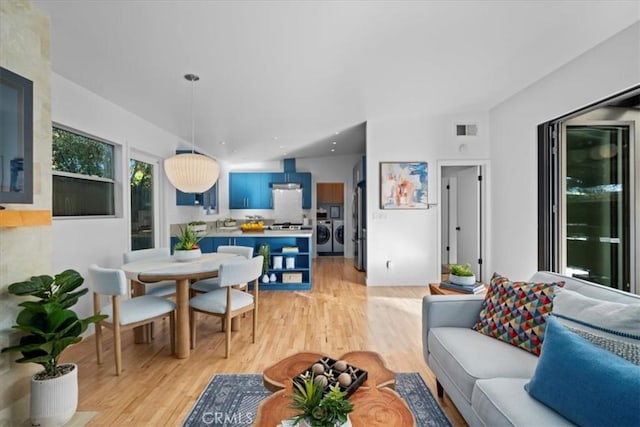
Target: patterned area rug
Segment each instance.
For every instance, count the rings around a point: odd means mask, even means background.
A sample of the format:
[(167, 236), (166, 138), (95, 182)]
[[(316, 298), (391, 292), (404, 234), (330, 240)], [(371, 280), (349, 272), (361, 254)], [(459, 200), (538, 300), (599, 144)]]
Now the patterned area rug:
[[(251, 426), (255, 418), (257, 407), (262, 399), (271, 394), (264, 388), (261, 374), (220, 374), (214, 376), (201, 395), (182, 425), (188, 427), (210, 426), (221, 427)], [(418, 373), (397, 373), (396, 378), (396, 390), (406, 401), (414, 415), (418, 427), (451, 427), (451, 424), (438, 403)]]

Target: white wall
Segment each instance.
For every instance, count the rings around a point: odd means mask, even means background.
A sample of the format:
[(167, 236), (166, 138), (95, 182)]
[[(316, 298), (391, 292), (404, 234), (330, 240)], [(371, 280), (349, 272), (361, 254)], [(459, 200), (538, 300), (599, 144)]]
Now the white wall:
[[(367, 285), (410, 285), (423, 286), (440, 279), (438, 212), (437, 206), (439, 195), (437, 162), (448, 160), (488, 159), (489, 155), (489, 137), (488, 114), (482, 112), (449, 116), (390, 118), (369, 119), (367, 129), (367, 218), (368, 222), (367, 261)], [(383, 161), (426, 161), (429, 165), (429, 182), (428, 195), (429, 203), (434, 204), (429, 210), (380, 210), (379, 205), (379, 164)], [(478, 135), (474, 137), (456, 137), (455, 132), (455, 123), (473, 123), (478, 125)], [(390, 268), (386, 267), (390, 260)]]
[(496, 207), (493, 211), (492, 255), (488, 262), (488, 271), (498, 271), (515, 279), (528, 279), (537, 268), (537, 125), (563, 115), (640, 83), (640, 23), (636, 23), (575, 59), (524, 90), (513, 96), (490, 111), (490, 124), (492, 137), (491, 152), (493, 171), (491, 204)]
[[(162, 159), (173, 154), (180, 143), (179, 138), (151, 124), (108, 101), (64, 78), (52, 73), (52, 120), (56, 123), (70, 127), (104, 139), (120, 145), (119, 156), (121, 164), (117, 178), (120, 182), (120, 196), (124, 214), (116, 218), (106, 218), (72, 219), (62, 218), (53, 220), (53, 271), (58, 272), (68, 268), (76, 268), (86, 279), (88, 266), (93, 263), (109, 267), (117, 267), (121, 265), (123, 252), (129, 250), (128, 187), (128, 152), (134, 148)], [(175, 192), (166, 179), (163, 171), (159, 169), (161, 185), (160, 192), (164, 195), (160, 209), (163, 214), (160, 218), (169, 218), (176, 222), (183, 222), (183, 218), (188, 218), (189, 208), (180, 209), (175, 206)], [(89, 315), (92, 311), (91, 296), (84, 296), (75, 310), (82, 316)], [(168, 220), (161, 220), (160, 229), (161, 241), (168, 241)]]

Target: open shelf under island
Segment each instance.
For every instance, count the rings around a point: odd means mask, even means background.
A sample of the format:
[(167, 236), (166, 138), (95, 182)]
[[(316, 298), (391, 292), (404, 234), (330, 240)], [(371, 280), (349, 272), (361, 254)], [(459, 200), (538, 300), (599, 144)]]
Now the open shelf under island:
[[(199, 245), (203, 253), (216, 252), (219, 246), (229, 245), (253, 247), (256, 255), (261, 244), (266, 243), (270, 246), (270, 255), (268, 275), (275, 274), (276, 280), (267, 283), (260, 281), (260, 290), (287, 290), (292, 291), (311, 290), (312, 284), (312, 253), (313, 249), (312, 240), (313, 234), (311, 230), (266, 230), (262, 232), (244, 232), (238, 231), (209, 233), (200, 241)], [(282, 256), (282, 268), (274, 268), (274, 257)], [(177, 242), (177, 237), (171, 237), (171, 249)], [(293, 258), (293, 261), (289, 261), (289, 265), (293, 264), (293, 268), (287, 268), (287, 258)], [(284, 275), (294, 281), (284, 282)], [(286, 248), (298, 248), (296, 252)]]

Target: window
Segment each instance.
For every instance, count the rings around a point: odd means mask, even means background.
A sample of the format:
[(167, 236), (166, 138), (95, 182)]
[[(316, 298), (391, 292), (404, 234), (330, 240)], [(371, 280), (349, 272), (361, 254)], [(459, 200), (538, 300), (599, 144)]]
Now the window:
[(60, 217), (95, 216), (112, 216), (116, 214), (115, 202), (116, 198), (116, 186), (114, 166), (114, 145), (64, 128), (53, 126), (52, 156), (53, 182), (53, 216)]
[(636, 267), (640, 262), (640, 242), (636, 228), (640, 218), (638, 190), (640, 186), (640, 150), (636, 149), (640, 133), (640, 89), (636, 88), (631, 91), (570, 115), (541, 125), (539, 131), (539, 269), (554, 271), (630, 292), (638, 292), (636, 285), (640, 271)]

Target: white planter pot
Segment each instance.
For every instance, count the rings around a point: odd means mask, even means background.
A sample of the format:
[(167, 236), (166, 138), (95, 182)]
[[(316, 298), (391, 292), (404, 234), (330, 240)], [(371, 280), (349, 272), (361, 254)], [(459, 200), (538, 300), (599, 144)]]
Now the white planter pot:
[(199, 249), (185, 250), (175, 250), (174, 252), (174, 256), (176, 260), (180, 262), (184, 262), (194, 260), (202, 256), (201, 250), (198, 248)]
[(449, 280), (453, 283), (461, 285), (471, 285), (475, 284), (476, 280), (475, 275), (473, 276), (459, 276), (452, 274), (450, 274)]
[[(346, 422), (338, 425), (335, 426), (337, 427), (352, 427), (352, 423), (351, 422), (348, 413)], [(302, 419), (298, 425), (302, 427), (309, 427), (311, 426), (309, 422), (305, 419)]]
[(62, 376), (56, 378), (44, 380), (31, 379), (31, 422), (33, 426), (50, 427), (62, 426), (70, 420), (76, 411), (78, 402), (78, 367), (74, 364), (67, 364), (73, 366), (72, 371)]

